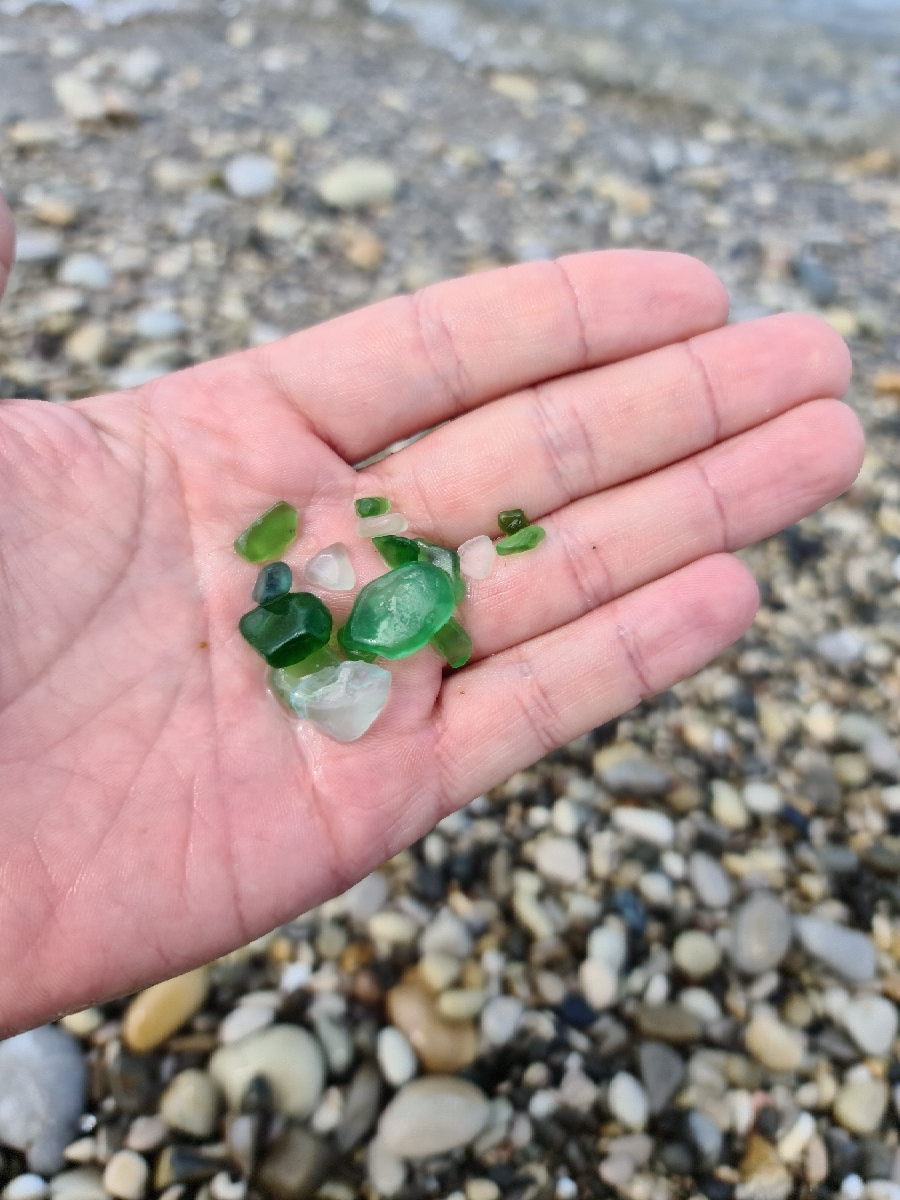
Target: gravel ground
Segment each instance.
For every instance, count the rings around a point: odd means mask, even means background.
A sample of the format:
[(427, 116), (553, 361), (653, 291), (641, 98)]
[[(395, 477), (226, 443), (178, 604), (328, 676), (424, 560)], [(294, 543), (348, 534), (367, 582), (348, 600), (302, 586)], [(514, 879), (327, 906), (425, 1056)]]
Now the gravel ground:
[(769, 144), (756, 127), (555, 76), (479, 71), (416, 42), (407, 28), (325, 0), (180, 17), (164, 15), (104, 30), (72, 12), (38, 8), (0, 25), (0, 175), (20, 228), (20, 260), (0, 315), (0, 393), (60, 402), (252, 344), (423, 283), (482, 267), (613, 243), (686, 250), (714, 266), (732, 290), (735, 320), (778, 310), (820, 310), (850, 342), (858, 368), (851, 401), (871, 436), (864, 472), (846, 497), (744, 555), (762, 585), (763, 605), (752, 631), (704, 672), (549, 757), (473, 803), (344, 896), (200, 972), (0, 1045), (0, 1130), (3, 1200), (137, 1200), (154, 1191), (171, 1200), (352, 1200), (357, 1195), (444, 1198), (786, 1200), (790, 1197), (899, 1200), (897, 1002), (900, 998), (900, 766), (896, 651), (900, 644), (900, 413), (900, 183), (897, 161), (877, 147), (855, 157)]

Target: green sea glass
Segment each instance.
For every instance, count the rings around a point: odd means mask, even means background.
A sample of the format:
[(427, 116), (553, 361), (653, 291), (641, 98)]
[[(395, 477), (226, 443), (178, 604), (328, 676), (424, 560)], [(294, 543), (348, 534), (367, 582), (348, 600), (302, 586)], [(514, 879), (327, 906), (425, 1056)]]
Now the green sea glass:
[(437, 652), (445, 658), (450, 666), (454, 668), (462, 667), (470, 659), (473, 649), (472, 643), (467, 631), (452, 617), (431, 639), (431, 644)]
[(511, 555), (525, 552), (533, 549), (543, 541), (546, 535), (545, 530), (538, 526), (530, 525), (505, 538), (498, 540), (495, 545), (496, 552), (500, 555)]
[(292, 585), (292, 573), (290, 567), (285, 563), (279, 561), (265, 565), (259, 573), (252, 594), (252, 598), (257, 604), (265, 607), (272, 601), (289, 592)]
[(297, 535), (298, 516), (297, 511), (292, 505), (282, 501), (273, 506), (259, 517), (241, 533), (234, 543), (234, 550), (246, 560), (253, 563), (279, 559)]
[(290, 696), (291, 690), (300, 679), (325, 669), (338, 666), (342, 660), (326, 646), (309, 655), (298, 663), (282, 668), (272, 668), (269, 673), (269, 683), (274, 693), (289, 710), (293, 711)]
[(424, 647), (451, 617), (455, 606), (455, 598), (451, 579), (445, 572), (428, 562), (410, 563), (390, 571), (369, 583), (358, 594), (349, 617), (339, 636), (340, 643), (345, 649), (379, 655), (389, 659), (403, 658)]
[(372, 543), (388, 566), (392, 569), (419, 560), (419, 547), (414, 540), (397, 535), (380, 535), (372, 538)]
[(307, 592), (287, 594), (271, 601), (267, 607), (258, 607), (245, 614), (239, 622), (239, 630), (252, 647), (273, 667), (280, 668), (294, 665), (328, 644), (332, 629), (331, 613), (319, 598)]
[(498, 525), (503, 533), (509, 535), (514, 534), (529, 526), (529, 522), (524, 512), (521, 508), (500, 511), (497, 519)]
[(356, 514), (360, 518), (364, 518), (382, 515), (388, 513), (391, 507), (391, 501), (385, 497), (365, 497), (356, 499), (355, 503)]
[(335, 638), (336, 643), (347, 659), (354, 660), (360, 660), (369, 663), (374, 663), (378, 656), (377, 652), (361, 649), (347, 644), (344, 636), (346, 625), (337, 631)]
[(465, 581), (461, 573), (459, 555), (456, 551), (421, 538), (413, 539), (419, 550), (419, 561), (428, 562), (442, 570), (450, 577), (456, 603), (460, 603), (465, 598)]

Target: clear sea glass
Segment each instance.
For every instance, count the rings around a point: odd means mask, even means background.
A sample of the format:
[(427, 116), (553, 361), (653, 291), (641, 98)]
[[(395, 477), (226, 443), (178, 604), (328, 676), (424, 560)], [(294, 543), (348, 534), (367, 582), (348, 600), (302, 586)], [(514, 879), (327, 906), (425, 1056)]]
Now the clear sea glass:
[(307, 582), (324, 590), (341, 591), (349, 591), (355, 587), (356, 577), (347, 548), (343, 543), (334, 543), (317, 552), (304, 566), (304, 577)]
[(290, 689), (290, 705), (298, 716), (313, 721), (321, 731), (339, 742), (355, 741), (366, 732), (382, 710), (387, 700), (391, 684), (391, 673), (383, 668), (360, 661), (347, 661), (300, 678)]

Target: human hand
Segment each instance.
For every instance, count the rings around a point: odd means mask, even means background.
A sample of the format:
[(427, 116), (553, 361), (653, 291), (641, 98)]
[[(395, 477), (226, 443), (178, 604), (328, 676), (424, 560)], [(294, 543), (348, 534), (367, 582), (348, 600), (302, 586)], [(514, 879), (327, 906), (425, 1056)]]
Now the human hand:
[[(0, 804), (4, 834), (0, 876), (0, 1033), (6, 1034), (207, 961), (337, 893), (430, 829), (441, 817), (528, 763), (700, 668), (748, 627), (758, 602), (754, 580), (729, 552), (775, 532), (847, 489), (861, 464), (862, 437), (854, 414), (838, 401), (850, 377), (845, 343), (816, 318), (782, 316), (725, 328), (726, 291), (704, 265), (679, 255), (613, 250), (525, 265), (434, 286), (128, 392), (57, 405), (28, 401), (0, 402)], [(447, 677), (431, 649), (389, 666), (395, 680), (386, 709), (362, 740), (342, 746), (285, 714), (264, 687), (265, 666), (236, 632), (256, 575), (231, 549), (236, 534), (276, 500), (287, 499), (301, 512), (301, 537), (287, 556), (296, 570), (322, 545), (345, 540), (362, 583), (385, 569), (373, 548), (353, 535), (355, 495), (387, 494), (417, 533), (449, 545), (495, 529), (497, 511), (518, 505), (548, 530), (535, 553), (498, 561), (490, 580), (471, 584), (460, 615), (476, 646), (471, 664)], [(358, 474), (350, 465), (395, 440), (444, 420), (441, 430)], [(351, 601), (325, 596), (339, 620)], [(0, 260), (11, 257), (4, 232)]]

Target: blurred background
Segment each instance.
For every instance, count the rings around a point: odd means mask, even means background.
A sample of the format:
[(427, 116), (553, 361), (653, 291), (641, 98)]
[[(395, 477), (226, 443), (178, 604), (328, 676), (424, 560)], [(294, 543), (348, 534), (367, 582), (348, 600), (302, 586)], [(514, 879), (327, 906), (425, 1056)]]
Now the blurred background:
[(899, 1200), (897, 1002), (900, 997), (900, 449), (900, 8), (894, 0), (369, 0), (204, 0), (80, 0), (57, 6), (0, 0), (0, 179), (19, 226), (18, 258), (0, 314), (0, 394), (58, 402), (127, 386), (448, 276), (589, 248), (630, 245), (685, 251), (710, 263), (730, 288), (733, 321), (785, 310), (818, 312), (849, 342), (857, 369), (850, 397), (870, 436), (860, 480), (837, 502), (743, 555), (759, 579), (763, 603), (751, 632), (705, 671), (508, 780), (338, 899), (203, 971), (0, 1045), (0, 1183), (4, 1200), (246, 1200), (348, 1200), (395, 1195), (410, 1200), (801, 1200)]

